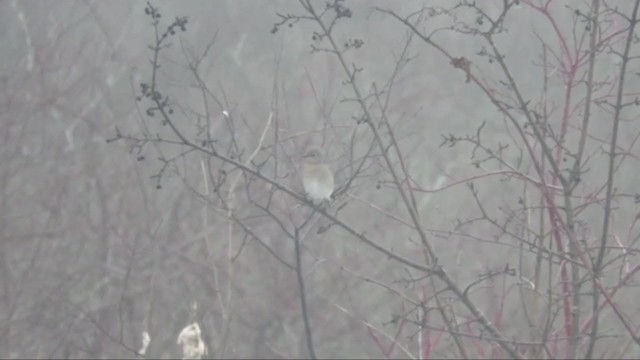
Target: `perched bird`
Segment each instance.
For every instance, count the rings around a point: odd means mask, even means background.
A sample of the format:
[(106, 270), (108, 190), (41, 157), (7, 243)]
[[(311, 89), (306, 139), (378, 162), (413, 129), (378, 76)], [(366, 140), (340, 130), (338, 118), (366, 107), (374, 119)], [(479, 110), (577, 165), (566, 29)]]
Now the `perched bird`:
[(312, 147), (303, 157), (302, 177), (304, 189), (308, 198), (316, 204), (321, 204), (325, 200), (330, 201), (334, 188), (334, 179), (333, 174), (328, 165), (324, 163), (320, 150)]

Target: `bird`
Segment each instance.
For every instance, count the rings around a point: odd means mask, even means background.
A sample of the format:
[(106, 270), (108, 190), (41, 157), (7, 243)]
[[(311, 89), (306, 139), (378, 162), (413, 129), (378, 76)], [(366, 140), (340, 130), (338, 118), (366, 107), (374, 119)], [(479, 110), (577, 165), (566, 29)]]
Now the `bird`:
[(331, 196), (334, 190), (334, 177), (332, 172), (328, 165), (324, 162), (321, 151), (316, 148), (311, 148), (303, 157), (302, 179), (305, 192), (307, 196), (313, 203), (317, 205), (322, 204), (324, 201), (331, 202)]

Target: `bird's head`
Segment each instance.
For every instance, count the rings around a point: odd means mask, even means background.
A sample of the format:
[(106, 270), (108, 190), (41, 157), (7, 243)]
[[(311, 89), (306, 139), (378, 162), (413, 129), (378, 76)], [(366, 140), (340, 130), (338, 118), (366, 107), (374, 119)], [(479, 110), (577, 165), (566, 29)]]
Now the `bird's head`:
[(313, 164), (318, 164), (322, 162), (322, 154), (320, 150), (316, 148), (312, 148), (307, 151), (303, 157), (306, 162)]

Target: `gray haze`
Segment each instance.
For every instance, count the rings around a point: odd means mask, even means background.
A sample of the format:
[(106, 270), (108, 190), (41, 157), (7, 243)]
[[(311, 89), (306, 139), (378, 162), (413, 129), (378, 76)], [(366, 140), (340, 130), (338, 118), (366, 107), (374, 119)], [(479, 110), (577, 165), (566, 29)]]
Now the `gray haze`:
[[(184, 356), (177, 337), (186, 325), (197, 322), (210, 358), (293, 358), (310, 356), (295, 269), (294, 240), (300, 243), (306, 303), (316, 356), (326, 358), (508, 357), (465, 304), (442, 280), (396, 260), (337, 225), (317, 233), (331, 222), (284, 191), (209, 154), (154, 140), (179, 140), (157, 110), (152, 118), (145, 114), (152, 101), (141, 97), (140, 82), (151, 83), (154, 31), (143, 1), (0, 1), (0, 358), (132, 358), (142, 346), (144, 331), (151, 337), (146, 356), (165, 358)], [(465, 32), (462, 23), (480, 26), (475, 11), (461, 6), (453, 16), (435, 16), (417, 26), (418, 31), (436, 32), (432, 39), (454, 57), (471, 60), (472, 81), (446, 57), (381, 8), (406, 16), (428, 6), (455, 6), (453, 1), (347, 1), (354, 16), (338, 20), (331, 32), (340, 46), (355, 38), (365, 43), (343, 53), (346, 64), (360, 69), (356, 80), (392, 166), (366, 123), (355, 123), (364, 114), (338, 58), (329, 51), (311, 52), (312, 45), (328, 49), (329, 43), (312, 39), (318, 23), (304, 19), (270, 33), (280, 14), (308, 15), (298, 1), (152, 1), (161, 13), (161, 32), (178, 16), (188, 16), (186, 31), (176, 31), (160, 54), (156, 86), (170, 100), (172, 123), (198, 145), (209, 136), (217, 153), (234, 159), (304, 197), (299, 171), (300, 157), (311, 145), (322, 148), (335, 175), (336, 187), (351, 186), (336, 197), (328, 212), (384, 249), (428, 268), (436, 260), (476, 306), (522, 356), (565, 357), (568, 340), (561, 267), (576, 263), (572, 289), (579, 291), (577, 356), (582, 358), (588, 349), (593, 283), (589, 270), (597, 257), (602, 234), (614, 110), (622, 62), (612, 51), (623, 52), (629, 24), (601, 3), (601, 32), (617, 36), (597, 50), (593, 82), (587, 83), (589, 33), (580, 15), (589, 13), (592, 1), (551, 2), (549, 12), (558, 26), (525, 2), (511, 7), (494, 42), (529, 108), (542, 116), (546, 138), (563, 174), (568, 175), (579, 145), (588, 87), (594, 92), (583, 157), (584, 170), (571, 195), (573, 209), (567, 212), (563, 194), (539, 143), (501, 66), (481, 53), (491, 50), (483, 36)], [(638, 106), (630, 106), (621, 111), (614, 190), (602, 281), (622, 315), (617, 315), (603, 298), (594, 357), (640, 357), (640, 350), (621, 317), (640, 339), (637, 277), (638, 228), (639, 139)], [(567, 100), (559, 32), (583, 60), (576, 67), (576, 86)], [(551, 226), (535, 163), (542, 163), (561, 221), (574, 221), (573, 229)], [(630, 103), (640, 92), (637, 62), (629, 62), (623, 100)], [(412, 205), (434, 255), (429, 256), (408, 210)], [(499, 17), (503, 1), (479, 1), (487, 16)], [(486, 85), (516, 120), (511, 122), (474, 80)], [(481, 146), (468, 141), (442, 144), (446, 136), (473, 139), (482, 123)], [(620, 12), (629, 16), (634, 1), (622, 1)], [(580, 256), (567, 250), (570, 238), (579, 243)], [(210, 46), (196, 68), (200, 83), (190, 67)], [(415, 204), (401, 198), (399, 189), (414, 196)], [(640, 56), (640, 44), (635, 41), (630, 54)], [(515, 124), (523, 128), (532, 157)], [(348, 181), (358, 165), (364, 164), (352, 182)], [(315, 1), (314, 6), (321, 11), (326, 1)], [(396, 182), (391, 173), (408, 174)], [(116, 139), (116, 128), (129, 139)], [(542, 67), (546, 50), (547, 81)]]

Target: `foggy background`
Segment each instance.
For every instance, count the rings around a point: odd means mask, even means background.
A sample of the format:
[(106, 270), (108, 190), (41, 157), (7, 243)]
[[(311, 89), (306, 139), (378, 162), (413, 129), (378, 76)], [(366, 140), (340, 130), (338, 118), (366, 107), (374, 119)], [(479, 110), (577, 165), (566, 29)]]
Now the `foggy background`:
[[(274, 257), (274, 253), (293, 265), (293, 243), (278, 226), (250, 202), (265, 201), (269, 185), (240, 177), (236, 214), (260, 237), (261, 244), (226, 218), (227, 212), (207, 190), (202, 170), (208, 156), (196, 153), (178, 159), (157, 178), (165, 160), (186, 151), (184, 147), (115, 141), (116, 127), (124, 134), (148, 134), (171, 138), (170, 130), (145, 114), (148, 103), (138, 100), (141, 82), (150, 82), (154, 32), (143, 1), (0, 1), (0, 356), (6, 358), (132, 358), (141, 347), (143, 330), (150, 334), (148, 357), (182, 357), (176, 337), (187, 324), (198, 322), (210, 358), (307, 357), (296, 274)], [(161, 53), (158, 82), (173, 103), (175, 122), (191, 138), (198, 138), (205, 111), (218, 147), (237, 146), (247, 159), (269, 123), (267, 139), (255, 158), (282, 166), (280, 183), (302, 193), (298, 169), (300, 155), (312, 144), (325, 150), (339, 187), (346, 183), (351, 165), (370, 148), (373, 136), (353, 119), (363, 115), (358, 103), (344, 100), (354, 95), (334, 54), (310, 51), (316, 24), (305, 20), (270, 33), (280, 14), (304, 14), (298, 1), (152, 1), (161, 13), (161, 30), (177, 16), (188, 16), (188, 25), (167, 41), (172, 45)], [(441, 54), (414, 37), (407, 49), (408, 62), (397, 74), (385, 114), (394, 131), (413, 185), (428, 190), (415, 193), (420, 218), (440, 263), (463, 290), (484, 274), (514, 268), (517, 275), (496, 277), (472, 290), (472, 299), (508, 340), (539, 341), (538, 325), (552, 318), (553, 329), (563, 328), (559, 297), (542, 302), (555, 310), (528, 321), (526, 284), (533, 276), (536, 252), (482, 218), (481, 203), (491, 219), (534, 243), (538, 240), (525, 229), (545, 225), (538, 210), (513, 216), (522, 198), (539, 207), (540, 195), (532, 185), (516, 178), (487, 176), (476, 179), (477, 201), (463, 179), (504, 168), (492, 163), (473, 164), (486, 155), (472, 156), (473, 143), (441, 146), (444, 135), (473, 136), (484, 121), (483, 140), (488, 147), (510, 144), (503, 157), (531, 177), (537, 177), (530, 160), (514, 142), (513, 129), (488, 98)], [(432, 357), (460, 357), (445, 330), (420, 334), (418, 318), (423, 316), (405, 297), (433, 306), (436, 288), (419, 272), (381, 254), (336, 226), (318, 235), (313, 222), (301, 241), (308, 306), (317, 356), (331, 358), (418, 357), (426, 338), (432, 342)], [(339, 42), (360, 38), (365, 44), (344, 54), (349, 63), (362, 69), (356, 81), (364, 91), (386, 86), (406, 45), (409, 29), (375, 7), (386, 8), (404, 16), (436, 1), (347, 1), (354, 16), (338, 21), (333, 31)], [(394, 253), (424, 264), (422, 246), (404, 206), (380, 157), (368, 161), (336, 216)], [(507, 15), (507, 30), (495, 38), (521, 90), (533, 104), (541, 98), (541, 42), (558, 54), (560, 46), (548, 21), (528, 7), (520, 4)], [(613, 283), (637, 263), (637, 207), (632, 196), (638, 190), (637, 106), (624, 113), (618, 142), (629, 156), (616, 174), (616, 198), (610, 238), (629, 248), (624, 259), (612, 252), (608, 260), (621, 262), (610, 275)], [(576, 231), (584, 242), (596, 244), (602, 233), (602, 192), (587, 198), (606, 181), (607, 145), (611, 136), (611, 112), (594, 106), (586, 150), (589, 170), (578, 187), (577, 204), (589, 204), (580, 209)], [(471, 59), (474, 75), (502, 81), (500, 69), (477, 54), (485, 47), (479, 37), (445, 30), (433, 38), (455, 56)], [(640, 356), (640, 350), (610, 310), (602, 315), (600, 348), (629, 346), (628, 358)], [(574, 33), (575, 7), (588, 12), (590, 1), (552, 2), (551, 11), (563, 32)], [(546, 83), (551, 127), (558, 131), (565, 86), (556, 75)], [(627, 282), (614, 298), (628, 320), (638, 328), (637, 283)], [(272, 195), (278, 215), (292, 210), (291, 223), (300, 223), (310, 210), (281, 191)], [(603, 52), (595, 65), (596, 78), (610, 80), (619, 75), (619, 60)], [(207, 105), (187, 64), (211, 45), (197, 72), (220, 103), (210, 99)], [(470, 357), (499, 357), (498, 347), (482, 340), (469, 340)], [(573, 130), (580, 126), (585, 86), (581, 86), (571, 100)], [(541, 294), (559, 293), (557, 261), (546, 276)], [(482, 332), (468, 315), (461, 315), (459, 331)], [(206, 166), (228, 170), (226, 189), (239, 173), (216, 160)], [(390, 345), (395, 335), (398, 349), (384, 355), (375, 341)], [(499, 15), (502, 1), (483, 3), (488, 14)], [(638, 75), (628, 77), (627, 92), (638, 94)], [(451, 25), (447, 17), (429, 23), (430, 29)], [(591, 311), (586, 279), (583, 315)], [(565, 147), (575, 146), (579, 136), (569, 134)], [(435, 310), (426, 317), (442, 328)], [(630, 12), (632, 1), (620, 3), (621, 12)], [(444, 292), (441, 302), (456, 301)]]

